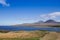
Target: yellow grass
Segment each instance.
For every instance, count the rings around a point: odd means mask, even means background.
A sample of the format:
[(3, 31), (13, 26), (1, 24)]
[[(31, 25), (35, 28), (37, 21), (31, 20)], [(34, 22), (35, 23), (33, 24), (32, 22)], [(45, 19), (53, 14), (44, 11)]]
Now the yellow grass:
[(60, 40), (60, 33), (58, 32), (53, 32), (41, 31), (17, 31), (15, 32), (4, 33), (0, 33), (0, 38), (40, 38), (40, 40)]
[(17, 31), (19, 32), (14, 32), (4, 33), (0, 33), (0, 38), (31, 38), (36, 37), (40, 37), (44, 35), (45, 35), (45, 33), (41, 31), (29, 31), (31, 32), (27, 31)]

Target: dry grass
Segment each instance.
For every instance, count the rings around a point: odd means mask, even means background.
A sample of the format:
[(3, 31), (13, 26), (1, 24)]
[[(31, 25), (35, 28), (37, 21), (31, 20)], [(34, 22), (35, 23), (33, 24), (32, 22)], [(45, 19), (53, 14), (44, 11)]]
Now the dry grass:
[[(34, 39), (35, 40), (35, 38), (41, 38), (39, 39), (42, 40), (60, 40), (60, 33), (56, 32), (52, 32), (42, 31), (18, 31), (16, 32), (3, 33), (0, 33), (0, 38), (18, 38), (18, 39), (23, 38), (23, 39), (25, 38), (29, 39), (27, 38), (34, 38)], [(11, 40), (12, 40), (13, 39), (11, 39)]]
[(29, 31), (31, 32), (27, 31), (17, 31), (19, 32), (14, 32), (4, 33), (0, 33), (0, 38), (29, 38), (40, 37), (44, 36), (46, 33), (47, 32), (37, 31)]
[(49, 32), (51, 33), (47, 34), (41, 39), (39, 40), (60, 40), (60, 33), (54, 32)]

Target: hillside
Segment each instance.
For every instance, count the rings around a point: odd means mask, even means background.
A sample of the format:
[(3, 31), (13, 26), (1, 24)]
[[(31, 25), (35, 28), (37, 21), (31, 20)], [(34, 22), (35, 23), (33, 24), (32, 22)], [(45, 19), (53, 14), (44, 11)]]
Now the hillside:
[(0, 33), (0, 38), (34, 38), (38, 37), (38, 38), (42, 37), (47, 33), (49, 32), (45, 31), (41, 31), (35, 30), (37, 31), (17, 31), (13, 32), (12, 30), (12, 32), (4, 33)]
[[(0, 39), (2, 39), (3, 38), (4, 40), (9, 39), (8, 38), (10, 39), (10, 38), (17, 38), (18, 39), (19, 37), (19, 40), (21, 39), (25, 40), (24, 39), (30, 40), (28, 39), (35, 38), (33, 39), (31, 40), (37, 40), (36, 38), (38, 38), (38, 40), (55, 40), (60, 40), (60, 32), (51, 32), (45, 31), (41, 31), (35, 30), (37, 31), (18, 31), (12, 32), (14, 31), (7, 33), (0, 33)], [(4, 38), (7, 38), (5, 39)], [(11, 39), (12, 40), (14, 39)]]

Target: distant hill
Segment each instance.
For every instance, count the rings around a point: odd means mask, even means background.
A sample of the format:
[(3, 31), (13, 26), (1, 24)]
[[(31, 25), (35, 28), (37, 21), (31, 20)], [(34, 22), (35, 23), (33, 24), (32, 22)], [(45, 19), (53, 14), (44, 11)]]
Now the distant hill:
[(56, 27), (56, 26), (60, 27), (60, 22), (58, 22), (54, 20), (50, 20), (52, 19), (48, 20), (44, 22), (45, 21), (40, 21), (33, 23), (27, 23), (14, 25), (15, 26), (39, 26), (39, 27), (43, 26), (47, 26), (51, 27), (49, 26)]
[(54, 20), (50, 20), (52, 19), (45, 21), (45, 23), (58, 23)]
[(60, 23), (60, 22), (55, 21), (55, 20), (50, 19), (44, 22), (45, 21), (40, 21), (33, 23), (35, 24), (46, 23)]
[(36, 24), (44, 23), (44, 21), (39, 21), (37, 22), (33, 23)]

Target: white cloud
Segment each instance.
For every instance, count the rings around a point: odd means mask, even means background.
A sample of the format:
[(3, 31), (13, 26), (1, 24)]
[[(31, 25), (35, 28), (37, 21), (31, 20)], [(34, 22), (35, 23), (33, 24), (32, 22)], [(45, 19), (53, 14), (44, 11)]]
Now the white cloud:
[(40, 18), (43, 20), (53, 19), (57, 20), (55, 19), (59, 19), (60, 16), (60, 12), (52, 12), (54, 13), (44, 14), (40, 15)]
[(30, 18), (20, 18), (20, 20), (26, 21), (31, 20), (36, 21), (41, 20), (45, 21), (51, 19), (55, 20), (60, 21), (60, 12), (52, 12), (54, 13), (42, 14), (36, 17)]
[(7, 0), (0, 0), (0, 4), (4, 6), (10, 6), (10, 4), (5, 1)]

